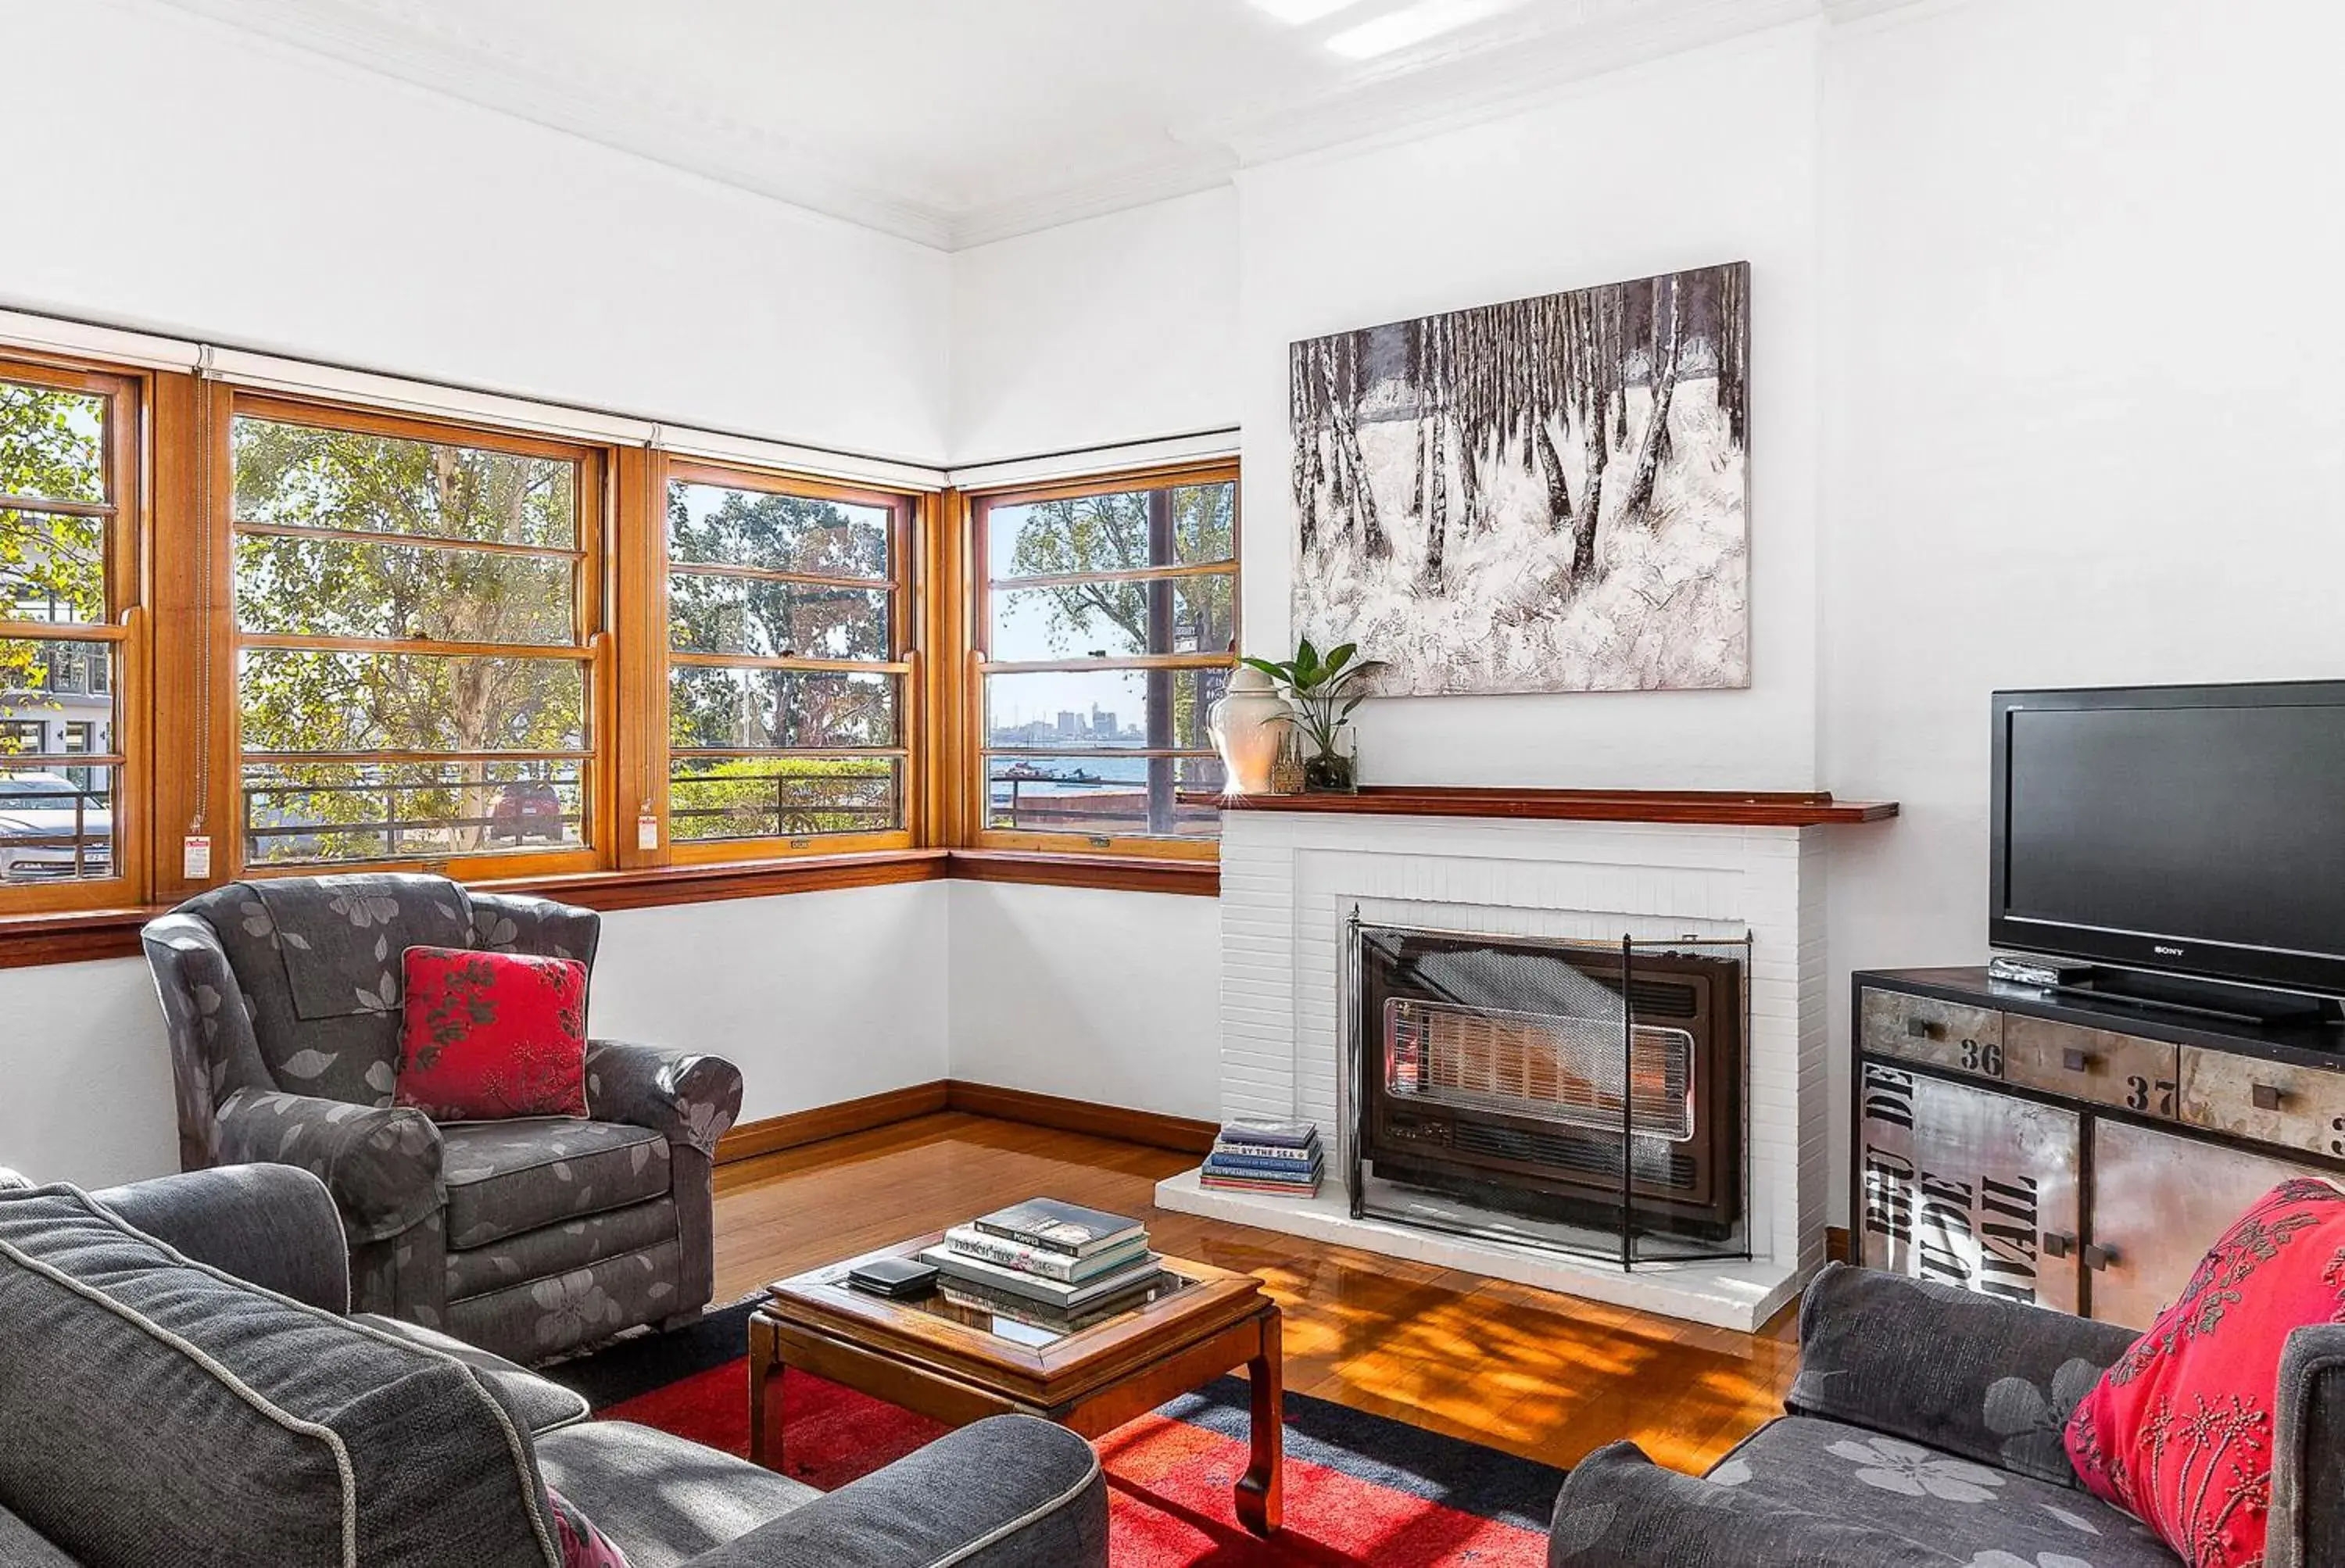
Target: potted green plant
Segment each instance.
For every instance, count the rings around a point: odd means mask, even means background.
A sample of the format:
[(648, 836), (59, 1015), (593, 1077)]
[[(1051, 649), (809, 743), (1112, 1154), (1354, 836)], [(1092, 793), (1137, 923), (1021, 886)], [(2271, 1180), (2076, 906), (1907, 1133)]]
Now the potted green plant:
[(1355, 759), (1342, 749), (1341, 738), (1350, 715), (1369, 694), (1354, 690), (1359, 681), (1385, 667), (1385, 661), (1355, 658), (1356, 644), (1346, 643), (1322, 655), (1304, 637), (1291, 660), (1272, 661), (1248, 657), (1241, 662), (1270, 677), (1296, 711), (1296, 723), (1316, 753), (1304, 760), (1304, 787), (1319, 792), (1351, 792), (1355, 787)]

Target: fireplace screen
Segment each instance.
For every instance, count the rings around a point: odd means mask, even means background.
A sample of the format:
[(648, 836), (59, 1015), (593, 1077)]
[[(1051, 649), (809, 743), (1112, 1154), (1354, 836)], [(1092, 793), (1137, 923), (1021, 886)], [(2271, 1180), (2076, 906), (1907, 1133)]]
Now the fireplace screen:
[(1348, 1189), (1353, 1213), (1635, 1264), (1746, 1256), (1743, 986), (1749, 939), (1595, 943), (1358, 925), (1355, 917), (1348, 972)]

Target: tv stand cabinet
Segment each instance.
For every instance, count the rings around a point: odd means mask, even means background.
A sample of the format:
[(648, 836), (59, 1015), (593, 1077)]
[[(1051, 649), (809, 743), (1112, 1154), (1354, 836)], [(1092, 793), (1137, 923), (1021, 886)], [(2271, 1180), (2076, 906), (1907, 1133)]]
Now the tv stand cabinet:
[(1863, 972), (1853, 977), (1852, 1249), (1860, 1263), (2142, 1329), (2180, 1290), (2206, 1248), (2256, 1196), (2292, 1175), (2345, 1178), (2345, 1027), (2316, 1023), (2249, 1023), (1990, 980), (1984, 967)]

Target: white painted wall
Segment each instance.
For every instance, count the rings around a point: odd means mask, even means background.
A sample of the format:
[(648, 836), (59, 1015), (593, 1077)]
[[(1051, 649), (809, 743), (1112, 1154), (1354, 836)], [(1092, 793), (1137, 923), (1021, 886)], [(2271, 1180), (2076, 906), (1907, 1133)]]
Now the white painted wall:
[[(606, 914), (590, 1001), (594, 1035), (722, 1054), (744, 1070), (746, 1120), (776, 1115), (948, 1076), (946, 885), (930, 881)], [(0, 1166), (92, 1186), (178, 1169), (175, 1105), (159, 1007), (143, 959), (0, 970)]]
[(9, 117), (41, 149), (10, 160), (8, 210), (42, 237), (9, 245), (0, 263), (0, 304), (56, 312), (796, 442), (933, 463), (946, 456), (949, 264), (944, 254), (820, 217), (143, 0), (0, 0), (0, 52), (10, 63)]
[(955, 881), (951, 892), (949, 1004), (952, 1074), (956, 1078), (1201, 1119), (1217, 1119), (1221, 1099), (1219, 993), (1221, 926), (1218, 901), (1200, 897)]
[(41, 1180), (65, 1180), (93, 1187), (178, 1170), (175, 1095), (158, 1003), (143, 958), (0, 970), (0, 1165)]
[(592, 1026), (598, 1036), (711, 1051), (737, 1064), (745, 1076), (744, 1120), (760, 1119), (944, 1078), (949, 1071), (946, 966), (949, 908), (947, 883), (916, 882), (608, 914), (592, 994)]
[[(1751, 693), (1421, 699), (1364, 709), (1365, 767), (1377, 781), (1812, 788), (1903, 802), (1896, 824), (1835, 832), (1828, 932), (1834, 1033), (1834, 1216), (1843, 1211), (1847, 975), (1862, 966), (1974, 962), (1985, 956), (1987, 696), (1995, 687), (2338, 676), (2333, 585), (2345, 571), (2345, 448), (2333, 366), (2345, 361), (2345, 319), (2317, 303), (2345, 257), (2345, 208), (2331, 200), (2328, 64), (2345, 52), (2345, 12), (2319, 0), (1936, 0), (1849, 25), (1800, 25), (1585, 84), (1502, 118), (1431, 137), (1272, 164), (1240, 175), (1238, 366), (1248, 463), (1245, 613), (1252, 648), (1283, 643), (1291, 574), (1283, 355), (1294, 338), (1515, 296), (1747, 256), (1754, 264), (1754, 675)], [(1214, 982), (1202, 961), (1192, 974), (1156, 970), (1168, 1003)], [(1071, 307), (1093, 318), (1147, 304), (1112, 296)]]
[(1752, 263), (1752, 689), (1741, 692), (1409, 698), (1372, 703), (1358, 714), (1364, 777), (1371, 782), (1592, 787), (1807, 789), (1815, 783), (1818, 239), (1817, 29), (1803, 25), (1581, 84), (1522, 114), (1392, 146), (1291, 160), (1243, 172), (1239, 180), (1245, 480), (1244, 637), (1251, 652), (1288, 647), (1293, 539), (1288, 484), (1287, 347), (1294, 340), (1433, 312), (1742, 259)]
[(1224, 188), (976, 248), (952, 256), (952, 443), (954, 463), (964, 464), (1235, 426), (1239, 422), (1236, 370), (1238, 316), (1237, 196)]
[[(9, 210), (51, 238), (10, 245), (0, 258), (0, 303), (875, 454), (940, 463), (947, 452), (949, 263), (945, 257), (139, 0), (0, 0), (0, 53), (11, 63), (11, 123), (34, 127), (42, 151), (10, 166)], [(612, 915), (593, 998), (599, 1032), (725, 1052), (746, 1070), (748, 1116), (770, 1115), (946, 1075), (943, 967), (945, 891), (927, 883)], [(177, 1166), (168, 1056), (143, 961), (0, 971), (0, 1163), (91, 1185), (157, 1173)]]
[[(1829, 942), (1833, 969), (1980, 960), (1985, 950), (1990, 692), (1997, 687), (2323, 677), (2345, 674), (2334, 587), (2345, 575), (2345, 414), (2335, 368), (2345, 360), (2345, 318), (2318, 302), (2345, 265), (2345, 209), (2323, 194), (2337, 188), (2331, 63), (2345, 52), (2345, 14), (2320, 0), (1975, 0), (1842, 31), (1830, 56), (1834, 337), (1830, 361), (1822, 777), (1842, 793), (1899, 799), (1903, 820), (1837, 839)], [(1846, 983), (1835, 985), (1836, 1038), (1846, 1039)], [(1844, 1125), (1845, 1070), (1834, 1081)]]

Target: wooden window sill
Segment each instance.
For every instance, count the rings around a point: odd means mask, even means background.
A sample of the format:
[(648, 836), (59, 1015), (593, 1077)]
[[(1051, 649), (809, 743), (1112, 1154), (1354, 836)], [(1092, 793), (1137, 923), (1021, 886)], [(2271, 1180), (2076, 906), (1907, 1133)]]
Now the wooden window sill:
[[(748, 862), (678, 866), (474, 881), (467, 885), (483, 892), (538, 894), (604, 912), (952, 878), (1210, 897), (1219, 893), (1219, 867), (1213, 861), (1107, 855), (912, 849)], [(146, 905), (0, 917), (0, 969), (137, 956), (140, 928), (172, 906)]]
[(167, 905), (15, 915), (0, 918), (0, 969), (93, 961), (137, 955), (140, 952), (139, 932), (145, 923), (168, 911)]
[(607, 912), (620, 911), (942, 879), (949, 874), (947, 851), (931, 849), (907, 849), (736, 862), (693, 864), (470, 882), (468, 886), (484, 892), (533, 894)]
[(1212, 897), (1219, 895), (1220, 871), (1218, 860), (1166, 857), (976, 849), (952, 850), (950, 875), (956, 879)]

